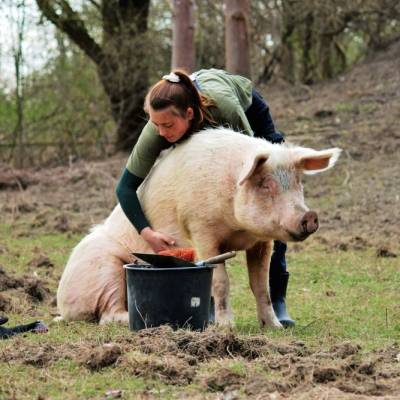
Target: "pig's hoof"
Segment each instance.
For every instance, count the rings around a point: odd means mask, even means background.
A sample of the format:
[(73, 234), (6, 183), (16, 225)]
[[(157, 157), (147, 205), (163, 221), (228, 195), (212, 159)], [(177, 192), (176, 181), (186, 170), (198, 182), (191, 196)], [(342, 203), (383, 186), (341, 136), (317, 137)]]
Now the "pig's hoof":
[(109, 323), (114, 322), (125, 324), (129, 323), (129, 316), (128, 312), (118, 312), (112, 313), (111, 312), (103, 314), (99, 322), (100, 325), (104, 325)]
[(216, 325), (218, 325), (224, 327), (234, 327), (234, 324), (233, 317), (229, 315), (224, 315), (216, 318)]
[(283, 326), (279, 321), (279, 320), (275, 318), (269, 321), (263, 320), (261, 320), (260, 325), (261, 328), (267, 328), (279, 329), (283, 328)]

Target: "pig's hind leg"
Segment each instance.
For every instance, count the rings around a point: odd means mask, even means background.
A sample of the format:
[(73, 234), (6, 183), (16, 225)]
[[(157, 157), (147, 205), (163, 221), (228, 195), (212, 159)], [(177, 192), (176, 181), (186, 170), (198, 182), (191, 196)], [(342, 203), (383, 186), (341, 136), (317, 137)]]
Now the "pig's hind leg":
[(126, 297), (126, 286), (125, 271), (123, 268), (123, 262), (117, 258), (113, 258), (99, 269), (99, 282), (102, 286), (102, 290), (98, 300), (97, 308), (99, 317), (99, 322), (101, 325), (106, 324), (111, 322), (128, 323), (128, 315)]
[(277, 328), (283, 327), (276, 317), (273, 309), (269, 291), (269, 271), (272, 248), (272, 241), (267, 242), (258, 242), (250, 249), (246, 250), (247, 263), (250, 285), (252, 291), (256, 300), (258, 319), (261, 327), (267, 326)]

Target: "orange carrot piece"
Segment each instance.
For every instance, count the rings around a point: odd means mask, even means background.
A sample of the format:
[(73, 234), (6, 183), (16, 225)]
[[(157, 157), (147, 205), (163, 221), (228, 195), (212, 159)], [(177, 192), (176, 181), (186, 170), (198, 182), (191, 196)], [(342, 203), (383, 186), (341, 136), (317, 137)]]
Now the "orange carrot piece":
[(157, 253), (160, 255), (173, 256), (187, 261), (192, 262), (195, 260), (195, 250), (192, 248), (170, 248), (172, 249), (163, 250)]

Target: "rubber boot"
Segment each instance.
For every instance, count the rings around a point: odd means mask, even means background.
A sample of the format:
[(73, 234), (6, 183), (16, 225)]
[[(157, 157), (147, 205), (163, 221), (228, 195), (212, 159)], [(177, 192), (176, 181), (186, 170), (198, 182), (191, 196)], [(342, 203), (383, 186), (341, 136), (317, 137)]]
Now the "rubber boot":
[(282, 325), (286, 328), (295, 326), (295, 320), (291, 319), (287, 312), (285, 303), (287, 287), (289, 278), (289, 272), (284, 272), (275, 275), (270, 278), (270, 291), (271, 299), (274, 311), (276, 316)]

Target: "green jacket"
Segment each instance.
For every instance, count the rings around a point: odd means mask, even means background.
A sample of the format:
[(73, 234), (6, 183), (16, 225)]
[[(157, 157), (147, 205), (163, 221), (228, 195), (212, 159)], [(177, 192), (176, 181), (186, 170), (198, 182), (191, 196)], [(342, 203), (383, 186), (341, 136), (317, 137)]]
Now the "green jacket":
[[(250, 125), (245, 115), (245, 111), (250, 107), (252, 100), (252, 84), (250, 80), (244, 77), (230, 74), (225, 71), (216, 69), (203, 69), (193, 74), (195, 81), (201, 92), (211, 98), (215, 103), (216, 107), (210, 107), (211, 115), (218, 125), (226, 126), (249, 135), (253, 135)], [(135, 146), (127, 162), (126, 168), (133, 174), (141, 178), (145, 178), (157, 159), (161, 151), (173, 145), (164, 138), (160, 136), (156, 127), (150, 120), (143, 129)]]

